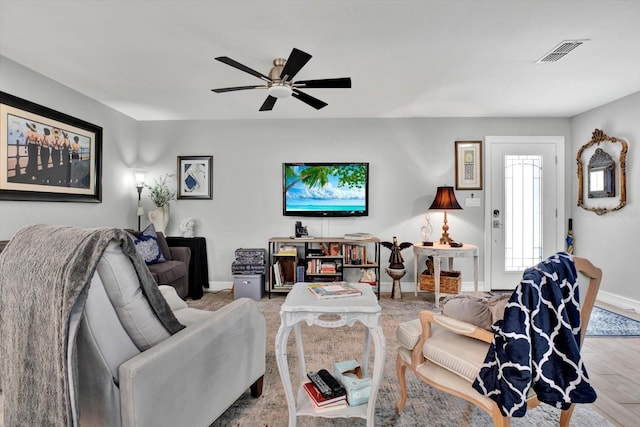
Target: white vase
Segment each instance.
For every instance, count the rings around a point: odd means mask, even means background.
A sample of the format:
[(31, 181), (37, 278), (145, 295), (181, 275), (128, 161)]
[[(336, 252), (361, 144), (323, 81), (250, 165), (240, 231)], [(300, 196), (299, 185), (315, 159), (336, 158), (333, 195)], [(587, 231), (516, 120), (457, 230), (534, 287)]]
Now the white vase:
[(150, 211), (148, 215), (150, 221), (154, 226), (156, 232), (160, 232), (164, 233), (170, 219), (169, 206), (167, 203), (166, 205), (157, 208)]

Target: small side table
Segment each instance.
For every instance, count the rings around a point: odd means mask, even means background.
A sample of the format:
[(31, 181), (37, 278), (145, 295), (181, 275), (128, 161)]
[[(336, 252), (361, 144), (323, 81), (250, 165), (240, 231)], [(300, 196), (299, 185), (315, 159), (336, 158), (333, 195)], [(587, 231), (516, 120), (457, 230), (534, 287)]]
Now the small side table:
[[(386, 342), (381, 325), (381, 308), (376, 297), (369, 284), (354, 284), (364, 293), (360, 296), (329, 299), (318, 299), (308, 291), (306, 283), (296, 283), (288, 294), (280, 310), (281, 324), (277, 333), (275, 345), (277, 363), (284, 388), (289, 411), (289, 427), (295, 427), (297, 416), (304, 415), (331, 418), (347, 418), (352, 417), (365, 418), (368, 427), (374, 427), (375, 404), (383, 372)], [(297, 400), (294, 396), (287, 357), (287, 343), (290, 332), (294, 330), (300, 369), (300, 378), (304, 381), (307, 375), (302, 343), (301, 326), (303, 321), (310, 325), (316, 325), (327, 328), (334, 328), (353, 325), (357, 322), (362, 323), (367, 329), (361, 366), (364, 376), (368, 375), (368, 363), (371, 337), (374, 342), (374, 363), (369, 401), (366, 404), (317, 413), (313, 409), (309, 399), (301, 384), (298, 388)], [(323, 315), (333, 315), (339, 317), (335, 320), (324, 320)]]
[(460, 257), (473, 257), (474, 267), (474, 291), (477, 295), (478, 289), (478, 259), (479, 251), (477, 246), (464, 243), (462, 247), (452, 247), (446, 244), (435, 244), (432, 246), (424, 246), (420, 243), (413, 244), (414, 261), (415, 295), (417, 295), (420, 282), (419, 270), (420, 256), (433, 256), (434, 262), (435, 307), (439, 307), (440, 291), (440, 259), (445, 256), (449, 261), (449, 270), (453, 270), (453, 258)]
[(200, 299), (203, 295), (203, 287), (209, 288), (208, 263), (206, 245), (206, 239), (203, 237), (173, 237), (167, 236), (166, 240), (169, 246), (174, 246), (189, 247), (191, 250), (191, 257), (189, 267), (189, 283), (188, 296), (194, 299)]

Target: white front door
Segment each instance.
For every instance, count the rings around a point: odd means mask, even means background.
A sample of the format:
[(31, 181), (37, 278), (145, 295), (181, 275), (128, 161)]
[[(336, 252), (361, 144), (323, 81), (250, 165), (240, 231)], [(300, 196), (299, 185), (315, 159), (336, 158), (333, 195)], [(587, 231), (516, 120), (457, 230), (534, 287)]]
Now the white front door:
[(485, 247), (485, 281), (490, 285), (484, 287), (494, 290), (513, 290), (521, 278), (524, 270), (562, 249), (564, 216), (564, 137), (486, 137), (485, 142), (487, 154), (487, 178), (485, 223), (488, 243)]

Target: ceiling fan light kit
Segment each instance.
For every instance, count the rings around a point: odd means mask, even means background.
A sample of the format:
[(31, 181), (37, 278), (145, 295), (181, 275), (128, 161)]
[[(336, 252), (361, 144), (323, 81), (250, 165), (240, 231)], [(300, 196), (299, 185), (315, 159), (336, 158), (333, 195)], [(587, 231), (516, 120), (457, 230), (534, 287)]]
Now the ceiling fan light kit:
[(269, 86), (268, 90), (268, 94), (276, 98), (285, 98), (291, 96), (292, 92), (292, 89), (290, 85), (283, 84), (278, 82), (279, 83), (274, 83)]
[(316, 109), (324, 108), (327, 103), (300, 91), (299, 88), (317, 89), (322, 88), (351, 88), (351, 81), (350, 77), (297, 81), (293, 81), (294, 77), (307, 62), (311, 59), (311, 55), (294, 47), (287, 59), (279, 58), (273, 59), (273, 66), (267, 76), (240, 63), (226, 56), (214, 58), (217, 60), (254, 76), (266, 82), (268, 85), (242, 86), (215, 89), (211, 90), (218, 93), (252, 89), (267, 89), (268, 95), (259, 111), (271, 111), (279, 98), (293, 97)]

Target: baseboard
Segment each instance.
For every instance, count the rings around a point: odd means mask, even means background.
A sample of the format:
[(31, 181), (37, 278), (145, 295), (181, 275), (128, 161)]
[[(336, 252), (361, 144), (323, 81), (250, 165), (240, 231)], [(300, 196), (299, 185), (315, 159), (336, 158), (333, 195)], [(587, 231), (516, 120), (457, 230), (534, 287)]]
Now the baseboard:
[(224, 290), (229, 290), (233, 287), (233, 282), (231, 281), (209, 281), (209, 288), (203, 288), (204, 292), (218, 292)]
[(608, 292), (600, 290), (597, 296), (597, 300), (604, 302), (625, 310), (632, 310), (636, 312), (636, 313), (640, 313), (640, 301), (632, 299)]
[[(227, 289), (231, 289), (232, 285), (232, 282), (222, 281), (209, 281), (209, 288), (204, 288), (204, 292), (216, 292)], [(415, 282), (401, 282), (401, 286), (402, 292), (414, 292), (415, 288)], [(386, 292), (390, 293), (392, 289), (392, 282), (390, 281), (386, 282), (384, 280), (381, 284), (381, 292)], [(474, 290), (473, 282), (462, 282), (462, 292), (473, 292)], [(484, 288), (484, 283), (480, 282), (478, 285), (478, 290), (483, 292)]]

